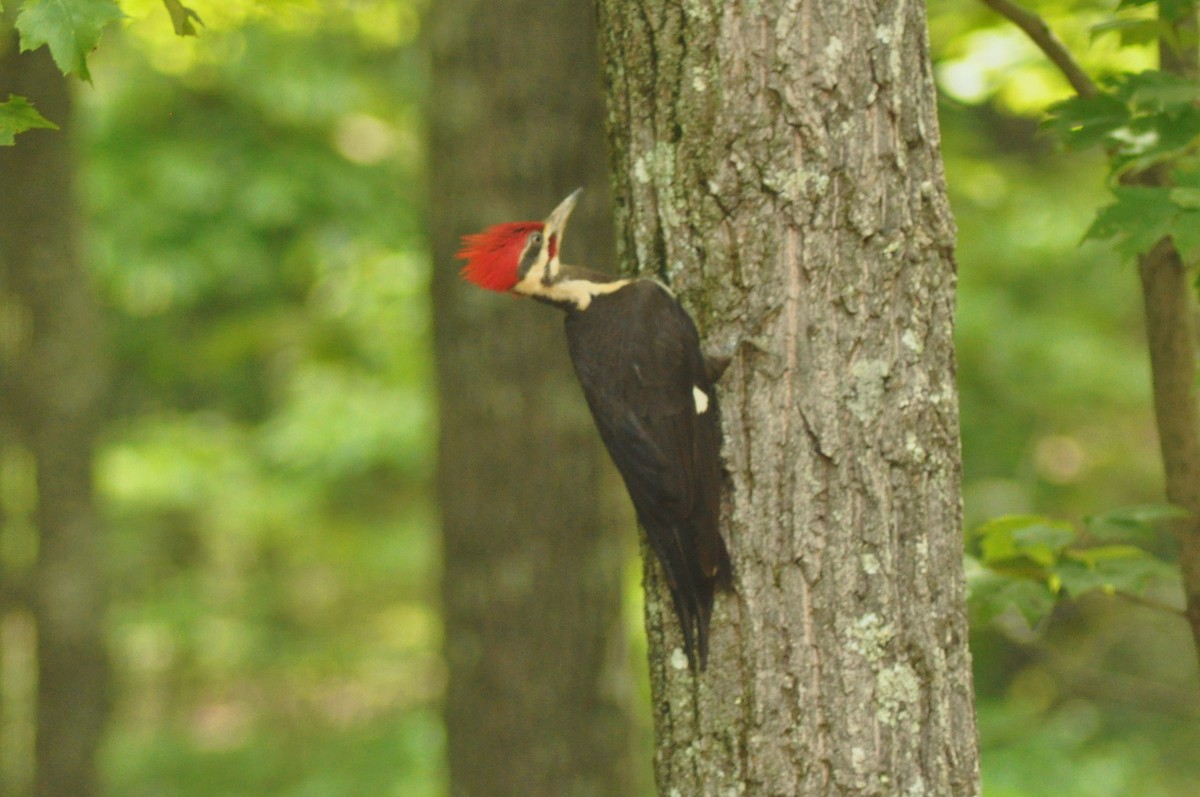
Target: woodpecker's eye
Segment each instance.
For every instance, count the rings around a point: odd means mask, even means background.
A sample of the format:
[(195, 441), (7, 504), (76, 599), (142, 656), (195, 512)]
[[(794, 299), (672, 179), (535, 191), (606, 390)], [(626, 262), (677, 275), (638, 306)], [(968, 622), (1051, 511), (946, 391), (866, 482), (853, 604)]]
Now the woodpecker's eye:
[(530, 237), (529, 241), (531, 245), (539, 246), (542, 244), (543, 237), (541, 232), (534, 232)]

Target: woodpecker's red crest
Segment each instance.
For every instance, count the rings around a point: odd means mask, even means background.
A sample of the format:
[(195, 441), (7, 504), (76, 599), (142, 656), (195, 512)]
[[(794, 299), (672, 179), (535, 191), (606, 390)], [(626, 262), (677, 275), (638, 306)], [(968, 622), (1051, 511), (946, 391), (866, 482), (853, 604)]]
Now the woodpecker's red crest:
[(500, 292), (510, 291), (517, 283), (519, 260), (530, 233), (544, 229), (544, 222), (515, 222), (495, 225), (480, 233), (463, 236), (462, 245), (456, 256), (468, 262), (460, 272), (463, 278), (483, 288)]

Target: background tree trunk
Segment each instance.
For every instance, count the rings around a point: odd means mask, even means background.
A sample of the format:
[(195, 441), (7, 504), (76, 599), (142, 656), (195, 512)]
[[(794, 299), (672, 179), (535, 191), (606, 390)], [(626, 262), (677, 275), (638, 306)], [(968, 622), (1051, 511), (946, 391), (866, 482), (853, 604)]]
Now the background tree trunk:
[(605, 175), (603, 112), (593, 10), (586, 4), (534, 0), (462, 1), (434, 4), (428, 21), (433, 63), (430, 110), (434, 322), (441, 423), (438, 483), (443, 516), (445, 571), (443, 588), (449, 680), (446, 713), (452, 795), (629, 795), (649, 776), (634, 760), (633, 687), (621, 610), (622, 575), (630, 550), (632, 525), (566, 355), (561, 314), (536, 303), (484, 292), (461, 283), (455, 258), (460, 236), (502, 221), (542, 218), (575, 186), (587, 185), (587, 198), (571, 222), (565, 250), (601, 268), (611, 268), (612, 233)]
[(20, 446), (35, 469), (37, 556), (28, 591), (18, 597), (31, 605), (37, 636), (37, 696), (34, 791), (38, 797), (83, 797), (97, 793), (95, 756), (107, 713), (107, 666), (103, 640), (104, 597), (98, 541), (99, 523), (91, 484), (94, 441), (102, 421), (106, 378), (99, 312), (78, 253), (73, 154), (70, 139), (72, 110), (69, 89), (45, 48), (21, 55), (11, 39), (0, 52), (0, 75), (5, 76), (4, 90), (29, 97), (44, 116), (58, 124), (62, 131), (34, 130), (22, 134), (14, 147), (0, 149), (0, 330), (0, 392), (6, 444)]
[(694, 680), (684, 666), (668, 599), (651, 568), (647, 605), (657, 742), (656, 777), (661, 795), (971, 795), (980, 792), (961, 554), (960, 463), (952, 338), (954, 300), (953, 225), (945, 196), (923, 3), (690, 2), (602, 0), (601, 19), (621, 259), (631, 270), (658, 274), (678, 290), (714, 350), (745, 342), (720, 386), (729, 484), (725, 529), (735, 567), (734, 594), (717, 597), (708, 673)]

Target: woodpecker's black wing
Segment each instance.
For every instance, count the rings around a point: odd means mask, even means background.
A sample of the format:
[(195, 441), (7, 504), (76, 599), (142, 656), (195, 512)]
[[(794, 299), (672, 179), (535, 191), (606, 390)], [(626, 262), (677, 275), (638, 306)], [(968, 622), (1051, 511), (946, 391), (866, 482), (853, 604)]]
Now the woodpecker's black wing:
[(663, 286), (649, 280), (637, 280), (614, 292), (594, 297), (586, 309), (569, 311), (565, 327), (572, 359), (601, 437), (622, 476), (648, 540), (663, 566), (681, 625), (689, 660), (703, 667), (707, 653), (707, 636), (715, 586), (728, 577), (728, 556), (719, 534), (720, 432), (716, 399), (693, 320)]

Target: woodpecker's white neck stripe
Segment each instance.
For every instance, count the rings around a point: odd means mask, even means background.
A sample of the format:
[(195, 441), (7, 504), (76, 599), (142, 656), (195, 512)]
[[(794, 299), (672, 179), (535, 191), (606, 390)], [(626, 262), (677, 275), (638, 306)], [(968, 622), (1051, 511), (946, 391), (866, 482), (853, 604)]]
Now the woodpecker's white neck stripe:
[(538, 296), (555, 303), (572, 305), (580, 311), (588, 309), (594, 297), (612, 293), (628, 285), (632, 280), (626, 279), (609, 282), (595, 282), (584, 279), (566, 279), (546, 285), (537, 285), (534, 290), (529, 291), (530, 295)]

